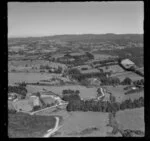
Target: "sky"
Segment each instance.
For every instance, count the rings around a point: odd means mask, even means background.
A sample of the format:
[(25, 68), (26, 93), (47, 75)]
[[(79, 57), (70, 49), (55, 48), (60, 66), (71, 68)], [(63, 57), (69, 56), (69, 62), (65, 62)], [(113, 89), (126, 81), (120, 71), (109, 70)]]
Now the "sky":
[(127, 1), (125, 2), (31, 2), (8, 2), (8, 37), (18, 37), (41, 36), (57, 35), (66, 34), (97, 34), (114, 33), (119, 34), (132, 33), (136, 33), (143, 34), (144, 6), (143, 2), (133, 2)]

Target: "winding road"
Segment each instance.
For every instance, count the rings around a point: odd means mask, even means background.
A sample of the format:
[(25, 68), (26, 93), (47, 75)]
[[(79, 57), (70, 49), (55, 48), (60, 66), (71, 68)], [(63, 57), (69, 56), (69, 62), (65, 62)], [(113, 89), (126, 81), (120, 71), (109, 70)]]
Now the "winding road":
[(59, 125), (59, 117), (55, 117), (56, 119), (55, 127), (53, 129), (49, 129), (45, 135), (42, 137), (46, 137), (45, 138), (49, 137), (58, 130), (61, 126), (57, 126)]
[(105, 96), (103, 89), (104, 88), (100, 88), (100, 92), (101, 90), (102, 95), (97, 98), (98, 100), (102, 97)]

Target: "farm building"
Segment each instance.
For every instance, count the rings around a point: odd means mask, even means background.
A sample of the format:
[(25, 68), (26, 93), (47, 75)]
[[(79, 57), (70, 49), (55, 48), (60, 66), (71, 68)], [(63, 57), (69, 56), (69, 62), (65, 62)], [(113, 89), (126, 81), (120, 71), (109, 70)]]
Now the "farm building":
[(42, 106), (42, 105), (38, 96), (33, 95), (31, 96), (30, 96), (29, 100), (29, 104), (33, 106)]
[(121, 61), (121, 65), (125, 68), (128, 69), (133, 66), (135, 65), (135, 63), (128, 59), (125, 59)]

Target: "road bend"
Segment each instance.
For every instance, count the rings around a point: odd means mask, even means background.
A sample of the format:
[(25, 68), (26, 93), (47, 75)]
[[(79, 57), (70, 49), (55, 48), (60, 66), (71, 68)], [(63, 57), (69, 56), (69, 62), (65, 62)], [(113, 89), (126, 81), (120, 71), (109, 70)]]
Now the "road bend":
[(60, 121), (59, 117), (55, 117), (56, 119), (55, 127), (53, 129), (49, 129), (45, 135), (43, 137), (47, 138), (48, 137), (49, 137), (58, 130), (61, 126), (57, 126), (59, 125), (59, 119)]

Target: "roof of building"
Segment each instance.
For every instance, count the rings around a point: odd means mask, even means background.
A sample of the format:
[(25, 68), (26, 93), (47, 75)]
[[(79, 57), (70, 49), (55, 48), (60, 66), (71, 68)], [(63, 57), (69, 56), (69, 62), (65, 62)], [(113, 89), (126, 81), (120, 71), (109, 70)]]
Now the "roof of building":
[(132, 61), (128, 59), (125, 59), (120, 62), (123, 64), (127, 64), (134, 65), (134, 61), (133, 63)]

